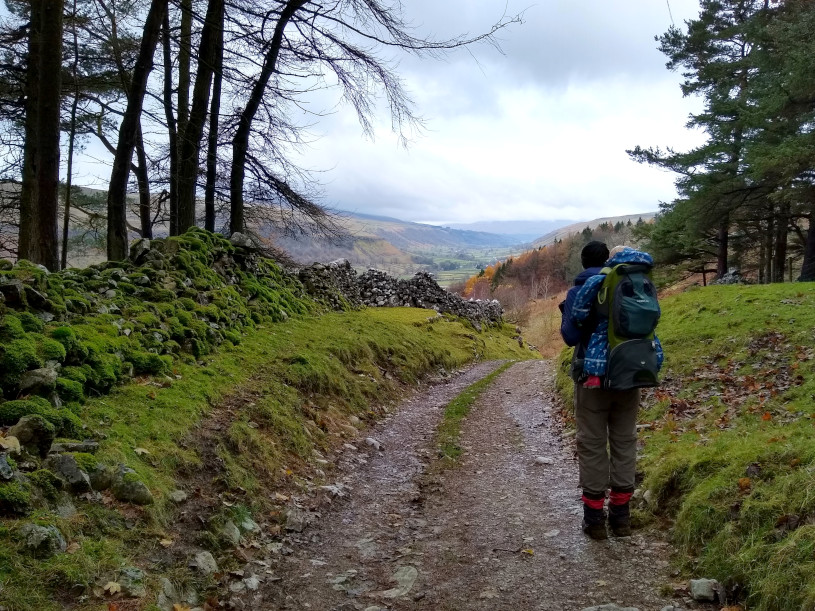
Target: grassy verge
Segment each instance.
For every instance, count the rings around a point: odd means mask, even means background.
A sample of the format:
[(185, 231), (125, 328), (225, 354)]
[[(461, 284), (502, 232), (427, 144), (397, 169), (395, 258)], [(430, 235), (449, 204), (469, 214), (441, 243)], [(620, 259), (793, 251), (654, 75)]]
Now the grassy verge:
[[(398, 396), (400, 388), (438, 369), (453, 369), (476, 359), (527, 358), (532, 354), (518, 347), (512, 327), (494, 328), (477, 333), (467, 324), (426, 310), (393, 308), (329, 314), (259, 324), (235, 346), (230, 342), (197, 363), (178, 361), (169, 375), (139, 378), (105, 396), (86, 400), (78, 412), (84, 435), (101, 440), (96, 460), (109, 466), (126, 465), (148, 486), (156, 501), (146, 508), (119, 503), (105, 493), (99, 501), (89, 502), (74, 499), (75, 511), (57, 509), (66, 499), (55, 492), (53, 499), (24, 520), (59, 527), (71, 550), (40, 561), (24, 552), (18, 531), (23, 519), (4, 519), (0, 525), (0, 606), (17, 611), (48, 611), (67, 608), (83, 610), (98, 609), (110, 598), (102, 591), (105, 584), (120, 579), (123, 567), (134, 566), (144, 570), (148, 595), (127, 609), (153, 609), (159, 576), (166, 575), (181, 583), (190, 577), (174, 567), (187, 565), (180, 557), (177, 564), (144, 562), (145, 558), (166, 557), (165, 543), (172, 541), (177, 510), (169, 498), (179, 476), (205, 468), (192, 431), (213, 409), (240, 394), (251, 398), (234, 411), (212, 443), (223, 465), (219, 486), (241, 496), (241, 510), (254, 515), (269, 508), (269, 491), (277, 483), (296, 479), (301, 466), (354, 432), (353, 428), (377, 417), (377, 407)], [(205, 537), (196, 543), (217, 553), (216, 541)]]
[(450, 466), (455, 463), (462, 453), (462, 449), (459, 444), (461, 423), (469, 413), (471, 407), (485, 389), (492, 383), (494, 379), (510, 367), (514, 363), (510, 362), (502, 365), (490, 374), (468, 387), (445, 407), (442, 421), (437, 430), (437, 440), (442, 468)]
[(806, 284), (762, 286), (718, 286), (694, 290), (663, 300), (663, 318), (658, 331), (667, 355), (662, 387), (646, 394), (641, 415), (643, 450), (640, 466), (645, 473), (643, 488), (648, 491), (648, 513), (673, 519), (672, 536), (689, 575), (715, 578), (724, 583), (733, 597), (760, 611), (788, 611), (812, 608), (815, 602), (815, 445), (812, 441), (815, 428), (815, 287)]

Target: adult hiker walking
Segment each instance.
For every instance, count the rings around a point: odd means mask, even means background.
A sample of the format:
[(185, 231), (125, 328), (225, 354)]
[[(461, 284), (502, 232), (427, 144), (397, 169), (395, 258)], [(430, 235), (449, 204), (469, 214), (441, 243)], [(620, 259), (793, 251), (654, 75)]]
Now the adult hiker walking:
[[(630, 501), (635, 485), (636, 447), (636, 422), (640, 399), (640, 387), (656, 385), (656, 373), (661, 363), (661, 348), (653, 333), (659, 314), (655, 290), (645, 273), (650, 272), (650, 256), (647, 264), (639, 264), (624, 268), (603, 268), (607, 264), (618, 263), (615, 259), (609, 260), (609, 250), (603, 242), (592, 241), (583, 248), (580, 259), (585, 270), (579, 274), (561, 306), (562, 317), (561, 334), (567, 345), (574, 347), (571, 374), (574, 381), (575, 416), (577, 429), (576, 439), (583, 507), (583, 531), (594, 540), (608, 538), (604, 506), (607, 492), (609, 504), (608, 523), (614, 536), (625, 537), (631, 535)], [(586, 289), (601, 290), (602, 277), (613, 275), (615, 284), (610, 293), (617, 294), (616, 285), (623, 276), (622, 283), (634, 284), (633, 289), (629, 286), (622, 292), (634, 294), (636, 330), (621, 341), (626, 344), (619, 352), (622, 365), (614, 363), (600, 384), (597, 376), (587, 374), (584, 362), (593, 333), (599, 329), (609, 329), (612, 324), (611, 306), (598, 307), (599, 299), (585, 300)], [(582, 305), (582, 311), (575, 315), (575, 305)], [(603, 299), (611, 299), (605, 290)], [(592, 304), (587, 310), (586, 303)]]

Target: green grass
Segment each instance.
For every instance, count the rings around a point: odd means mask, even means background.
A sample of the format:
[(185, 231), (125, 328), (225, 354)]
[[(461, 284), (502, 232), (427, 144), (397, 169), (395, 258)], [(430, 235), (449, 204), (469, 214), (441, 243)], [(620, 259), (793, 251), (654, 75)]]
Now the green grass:
[[(645, 473), (643, 487), (653, 494), (652, 513), (674, 520), (671, 537), (685, 559), (684, 569), (694, 576), (715, 578), (742, 591), (747, 608), (762, 611), (788, 611), (813, 608), (815, 601), (815, 355), (815, 286), (810, 283), (761, 286), (717, 286), (697, 289), (663, 300), (663, 317), (658, 330), (667, 357), (661, 388), (646, 394), (639, 422), (649, 425), (641, 434), (644, 445), (640, 467)], [(570, 387), (561, 366), (558, 381), (563, 389)]]
[(469, 413), (471, 407), (486, 388), (492, 383), (494, 379), (510, 367), (514, 363), (508, 362), (477, 382), (468, 387), (445, 407), (442, 421), (437, 429), (436, 438), (442, 467), (452, 466), (462, 454), (462, 449), (460, 445), (460, 437), (461, 423)]
[[(43, 562), (25, 554), (16, 533), (23, 519), (4, 519), (0, 524), (0, 605), (15, 611), (56, 611), (71, 602), (77, 610), (99, 609), (103, 602), (91, 596), (82, 603), (79, 596), (116, 578), (120, 569), (131, 564), (152, 570), (143, 560), (172, 532), (177, 509), (167, 498), (176, 487), (178, 474), (201, 468), (201, 459), (190, 433), (213, 407), (242, 396), (227, 428), (212, 441), (224, 466), (221, 483), (228, 490), (241, 490), (246, 511), (261, 513), (269, 508), (269, 490), (282, 481), (297, 478), (316, 451), (325, 451), (350, 434), (352, 415), (364, 422), (376, 420), (382, 406), (399, 397), (401, 388), (439, 369), (453, 370), (476, 359), (530, 359), (534, 354), (518, 346), (512, 326), (488, 328), (478, 333), (467, 323), (426, 310), (402, 308), (384, 308), (292, 318), (285, 322), (259, 324), (235, 346), (230, 341), (198, 363), (177, 361), (168, 375), (140, 378), (101, 397), (88, 399), (78, 410), (85, 436), (101, 440), (96, 459), (108, 465), (127, 464), (150, 489), (157, 501), (146, 509), (114, 503), (100, 505), (77, 502), (78, 513), (70, 518), (60, 518), (50, 509), (40, 509), (25, 519), (58, 526), (76, 549)], [(189, 579), (182, 569), (177, 579)], [(150, 583), (155, 585), (157, 576), (151, 572)]]

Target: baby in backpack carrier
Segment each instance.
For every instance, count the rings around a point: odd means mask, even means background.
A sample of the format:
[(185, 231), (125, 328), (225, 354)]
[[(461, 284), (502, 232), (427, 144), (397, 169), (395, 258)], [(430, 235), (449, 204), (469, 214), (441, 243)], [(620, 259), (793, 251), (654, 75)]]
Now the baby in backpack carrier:
[[(587, 388), (600, 388), (602, 384), (602, 377), (606, 374), (609, 352), (608, 330), (609, 324), (608, 318), (598, 313), (596, 329), (592, 334), (586, 349), (583, 365), (583, 372), (585, 379), (583, 386)], [(599, 274), (590, 278), (581, 288), (577, 295), (570, 315), (573, 323), (577, 326), (581, 326), (589, 317), (604, 280), (606, 274)], [(626, 246), (616, 246), (610, 252), (604, 267), (613, 267), (620, 264), (643, 264), (653, 266), (653, 259), (648, 253), (642, 252)], [(657, 348), (658, 365), (661, 366), (662, 358), (662, 351), (658, 338), (654, 337)]]

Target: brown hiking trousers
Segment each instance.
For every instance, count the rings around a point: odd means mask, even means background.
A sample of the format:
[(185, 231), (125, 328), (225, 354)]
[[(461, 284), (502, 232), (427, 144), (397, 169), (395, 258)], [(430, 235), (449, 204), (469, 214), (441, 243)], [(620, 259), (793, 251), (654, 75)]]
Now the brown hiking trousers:
[(577, 427), (576, 440), (579, 465), (580, 485), (586, 493), (597, 495), (604, 494), (609, 487), (619, 491), (630, 492), (634, 491), (637, 446), (636, 423), (640, 399), (640, 389), (617, 391), (584, 388), (581, 383), (575, 383), (575, 415)]

